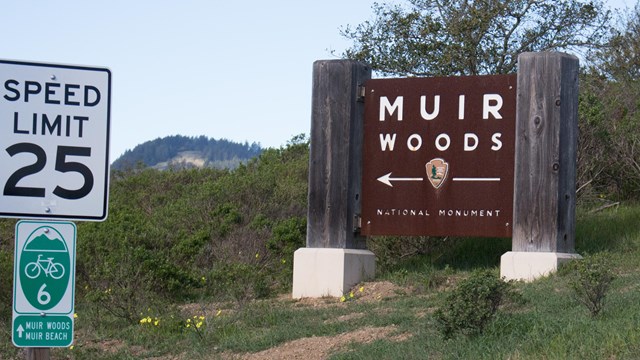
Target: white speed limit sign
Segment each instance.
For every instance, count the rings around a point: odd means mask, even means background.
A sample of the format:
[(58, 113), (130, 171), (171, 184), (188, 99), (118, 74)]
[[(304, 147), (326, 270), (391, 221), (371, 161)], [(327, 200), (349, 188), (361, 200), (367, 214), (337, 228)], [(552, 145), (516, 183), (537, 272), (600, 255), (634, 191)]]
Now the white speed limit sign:
[(41, 218), (102, 221), (106, 219), (108, 204), (110, 113), (111, 91), (111, 72), (105, 68), (99, 68), (0, 60), (0, 165), (0, 217)]

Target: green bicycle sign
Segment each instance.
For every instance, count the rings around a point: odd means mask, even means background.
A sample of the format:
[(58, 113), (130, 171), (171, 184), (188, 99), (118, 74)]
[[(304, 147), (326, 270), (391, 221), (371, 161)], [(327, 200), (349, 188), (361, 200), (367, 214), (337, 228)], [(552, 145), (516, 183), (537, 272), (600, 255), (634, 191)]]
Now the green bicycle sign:
[(13, 341), (17, 346), (32, 347), (46, 347), (67, 346), (71, 344), (73, 337), (73, 321), (75, 278), (75, 258), (76, 226), (70, 222), (45, 222), (25, 220), (17, 222), (14, 273)]
[(34, 307), (40, 310), (49, 310), (58, 304), (67, 290), (69, 282), (69, 272), (71, 255), (62, 235), (55, 228), (48, 226), (42, 226), (33, 231), (23, 247), (19, 265), (21, 288), (28, 302)]

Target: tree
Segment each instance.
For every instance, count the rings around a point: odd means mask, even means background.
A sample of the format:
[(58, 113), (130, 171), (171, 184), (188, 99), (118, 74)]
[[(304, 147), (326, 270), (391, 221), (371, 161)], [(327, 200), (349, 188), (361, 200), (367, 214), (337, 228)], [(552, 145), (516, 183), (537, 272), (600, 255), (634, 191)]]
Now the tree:
[(374, 4), (375, 19), (353, 27), (347, 26), (340, 33), (355, 44), (344, 53), (344, 57), (365, 62), (384, 75), (410, 75), (421, 76), (499, 74), (515, 72), (517, 63), (517, 55), (522, 52), (562, 50), (574, 52), (600, 46), (604, 41), (609, 29), (610, 12), (604, 9), (601, 1), (570, 0), (566, 1), (540, 0), (406, 0), (409, 4), (403, 5)]
[(627, 12), (626, 18), (621, 19), (622, 28), (612, 28), (612, 35), (607, 44), (596, 52), (595, 56), (599, 70), (609, 78), (619, 82), (637, 82), (640, 78), (640, 3), (638, 3), (632, 11)]
[(597, 198), (600, 203), (603, 197), (616, 199), (640, 199), (640, 108), (638, 101), (640, 95), (640, 6), (636, 5), (634, 11), (627, 11), (625, 17), (619, 21), (620, 27), (612, 29), (608, 43), (591, 54), (591, 66), (584, 73), (580, 80), (580, 132), (578, 159), (578, 184), (580, 189), (579, 196), (586, 198)]

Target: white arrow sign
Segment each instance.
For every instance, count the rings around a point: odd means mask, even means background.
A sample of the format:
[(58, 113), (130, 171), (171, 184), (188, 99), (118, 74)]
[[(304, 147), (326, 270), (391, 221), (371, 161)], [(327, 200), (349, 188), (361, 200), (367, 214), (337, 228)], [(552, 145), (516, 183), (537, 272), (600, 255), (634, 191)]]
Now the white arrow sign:
[(387, 174), (378, 178), (377, 180), (393, 188), (392, 181), (423, 181), (423, 178), (392, 178), (391, 176), (391, 172)]
[(23, 329), (22, 325), (19, 325), (19, 326), (16, 331), (17, 331), (19, 339), (20, 338), (22, 338), (22, 335), (24, 331), (24, 327)]

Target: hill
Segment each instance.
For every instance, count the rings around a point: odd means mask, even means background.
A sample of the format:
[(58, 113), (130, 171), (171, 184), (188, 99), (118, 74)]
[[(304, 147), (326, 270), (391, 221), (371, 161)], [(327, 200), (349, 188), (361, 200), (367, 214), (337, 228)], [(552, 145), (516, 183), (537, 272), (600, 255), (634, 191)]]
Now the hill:
[(201, 168), (205, 167), (218, 168), (235, 168), (241, 163), (259, 155), (263, 150), (258, 143), (238, 143), (222, 139), (218, 140), (204, 136), (190, 137), (179, 135), (174, 135), (145, 142), (137, 146), (132, 150), (128, 150), (112, 163), (112, 169), (121, 170), (138, 166), (141, 164), (145, 167), (151, 167), (162, 170), (169, 168)]

